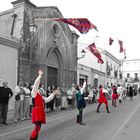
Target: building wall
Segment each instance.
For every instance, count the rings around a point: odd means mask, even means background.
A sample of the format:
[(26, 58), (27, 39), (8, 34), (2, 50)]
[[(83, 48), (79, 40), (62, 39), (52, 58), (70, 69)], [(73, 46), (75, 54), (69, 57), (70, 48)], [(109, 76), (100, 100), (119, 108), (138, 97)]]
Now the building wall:
[[(0, 80), (1, 78), (0, 82), (0, 86), (4, 81), (7, 81), (8, 83), (8, 85), (12, 90), (14, 94), (14, 89), (17, 83), (17, 76), (18, 62), (18, 46), (19, 44), (12, 41), (13, 40), (6, 39), (0, 36)], [(10, 100), (9, 105), (9, 109), (13, 109), (14, 108), (14, 104), (13, 101), (14, 97)], [(16, 45), (17, 47), (15, 47)]]
[(134, 78), (134, 73), (138, 73), (138, 77), (140, 77), (140, 60), (136, 59), (138, 60), (127, 60), (123, 62), (123, 69), (124, 77), (127, 77), (127, 73), (130, 73), (130, 77)]
[[(77, 54), (77, 41), (78, 35), (70, 30), (69, 25), (51, 19), (54, 18), (62, 18), (63, 16), (57, 7), (38, 7), (36, 6), (28, 0), (20, 0), (12, 2), (13, 9), (0, 13), (1, 25), (2, 25), (0, 33), (4, 35), (21, 41), (23, 49), (21, 49), (22, 53), (19, 56), (21, 66), (18, 75), (18, 80), (22, 80), (24, 82), (26, 81), (32, 84), (37, 76), (37, 72), (40, 68), (44, 71), (44, 75), (41, 82), (43, 83), (46, 89), (49, 82), (53, 84), (53, 79), (54, 79), (54, 83), (58, 86), (62, 87), (63, 85), (67, 86), (71, 86), (72, 83), (76, 84), (76, 80), (77, 76), (76, 77)], [(28, 28), (33, 21), (38, 27), (38, 31), (35, 33), (31, 33)], [(48, 70), (50, 67), (55, 71), (56, 69), (56, 76), (58, 77), (54, 77), (50, 70), (48, 74)], [(16, 15), (14, 20), (13, 15)], [(47, 80), (50, 78), (51, 82)], [(6, 30), (5, 27), (9, 27)], [(53, 77), (47, 77), (51, 75)], [(40, 19), (42, 20), (35, 20)], [(45, 20), (50, 19), (52, 20)]]
[(83, 84), (83, 81), (86, 80), (88, 85), (89, 85), (93, 86), (97, 88), (100, 84), (104, 85), (105, 81), (105, 73), (102, 72), (94, 69), (90, 67), (84, 66), (86, 65), (78, 64), (77, 69), (77, 84)]
[(12, 25), (13, 20), (12, 22), (12, 20), (13, 10), (7, 10), (9, 11), (1, 12), (0, 15), (0, 26), (1, 24), (0, 29), (0, 33), (6, 35), (4, 36), (9, 36), (11, 31)]
[[(140, 59), (132, 59), (130, 60), (123, 60), (122, 62), (123, 64), (121, 68), (122, 68), (123, 76), (123, 78), (126, 82), (126, 84), (137, 84), (139, 88), (140, 84)], [(135, 78), (135, 73), (137, 73), (137, 78), (135, 81), (136, 76)], [(130, 76), (128, 79), (127, 74), (131, 75)]]
[[(90, 44), (85, 44), (80, 42), (79, 44), (78, 42), (78, 56), (79, 58), (81, 54), (81, 50), (84, 48), (86, 52), (85, 57), (81, 59), (78, 60), (78, 64), (80, 64), (90, 68), (91, 69), (97, 70), (93, 72), (92, 71), (92, 75), (96, 74), (97, 72), (99, 84), (106, 85), (104, 86), (108, 85), (111, 86), (111, 85), (120, 83), (119, 75), (120, 65), (121, 67), (121, 62), (111, 54), (107, 51), (103, 49), (97, 47), (97, 48), (101, 54), (102, 56), (102, 58), (104, 62), (103, 64), (99, 64), (97, 61), (97, 59), (89, 50), (85, 49), (85, 48)], [(108, 76), (107, 71), (107, 64), (108, 62), (109, 68), (113, 67), (112, 68), (111, 70), (110, 68), (110, 73)], [(117, 77), (114, 76), (114, 72), (117, 70), (118, 75), (117, 76)], [(87, 73), (85, 72), (84, 71), (83, 69), (83, 72), (84, 73)], [(92, 80), (94, 79), (93, 77)], [(80, 71), (82, 71), (81, 69)], [(80, 76), (80, 73), (79, 74)]]

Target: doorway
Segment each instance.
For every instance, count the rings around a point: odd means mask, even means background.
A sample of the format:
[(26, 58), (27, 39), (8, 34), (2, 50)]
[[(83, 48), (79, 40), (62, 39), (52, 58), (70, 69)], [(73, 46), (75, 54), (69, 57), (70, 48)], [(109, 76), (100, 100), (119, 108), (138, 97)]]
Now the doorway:
[(48, 71), (47, 76), (47, 85), (50, 86), (54, 85), (55, 87), (58, 86), (58, 69), (53, 67), (48, 66), (48, 68), (47, 73)]

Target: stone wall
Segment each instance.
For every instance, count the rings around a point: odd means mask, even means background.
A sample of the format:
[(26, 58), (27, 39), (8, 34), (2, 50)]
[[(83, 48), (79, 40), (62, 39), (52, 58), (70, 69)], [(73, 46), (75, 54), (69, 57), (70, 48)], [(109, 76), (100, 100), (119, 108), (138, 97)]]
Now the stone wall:
[[(18, 63), (18, 49), (20, 46), (20, 44), (19, 43), (7, 38), (0, 36), (0, 80), (1, 78), (0, 83), (1, 86), (2, 82), (7, 81), (8, 83), (8, 85), (12, 90), (14, 93), (14, 89), (17, 83), (17, 79)], [(14, 108), (14, 104), (13, 101), (14, 97), (10, 100), (9, 105), (9, 109), (13, 109)]]

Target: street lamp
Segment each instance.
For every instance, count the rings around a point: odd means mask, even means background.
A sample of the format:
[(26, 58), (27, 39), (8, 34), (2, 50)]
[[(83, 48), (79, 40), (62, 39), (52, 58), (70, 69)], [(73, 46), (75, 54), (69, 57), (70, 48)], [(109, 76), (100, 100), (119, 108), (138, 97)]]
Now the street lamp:
[(77, 58), (77, 60), (84, 58), (86, 53), (84, 49), (82, 49), (81, 54), (82, 56)]
[[(36, 33), (38, 29), (38, 26), (34, 24), (34, 22), (30, 24), (29, 23), (28, 28), (31, 34), (34, 33)], [(23, 33), (23, 28), (22, 26), (20, 33), (20, 42), (23, 43), (27, 43), (25, 42), (29, 40), (24, 41), (23, 39), (24, 31)]]
[(36, 33), (38, 29), (38, 26), (34, 24), (34, 22), (30, 24), (29, 25), (29, 29), (31, 33)]

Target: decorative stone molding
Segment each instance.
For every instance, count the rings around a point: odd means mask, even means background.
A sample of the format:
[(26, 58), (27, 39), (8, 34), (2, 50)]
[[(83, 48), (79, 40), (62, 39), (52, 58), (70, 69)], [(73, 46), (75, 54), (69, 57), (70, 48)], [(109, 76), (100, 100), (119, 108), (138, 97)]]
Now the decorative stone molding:
[(17, 41), (16, 41), (13, 39), (8, 38), (0, 36), (0, 44), (2, 44), (6, 46), (7, 46), (18, 49), (21, 47), (22, 47), (21, 44)]
[(12, 2), (10, 2), (14, 5), (19, 5), (23, 3), (25, 4), (25, 3), (29, 5), (30, 7), (34, 7), (35, 9), (36, 5), (35, 5), (28, 0), (17, 0)]
[[(63, 18), (62, 14), (60, 12), (57, 7), (39, 7), (35, 9), (33, 15), (33, 19), (38, 20), (40, 19), (40, 22), (42, 22), (41, 20), (45, 19), (43, 20), (48, 20), (52, 18), (52, 19), (55, 18)], [(72, 43), (73, 38), (72, 37), (72, 32), (68, 26), (67, 24), (60, 22), (59, 23), (62, 29), (68, 38), (71, 43)]]

